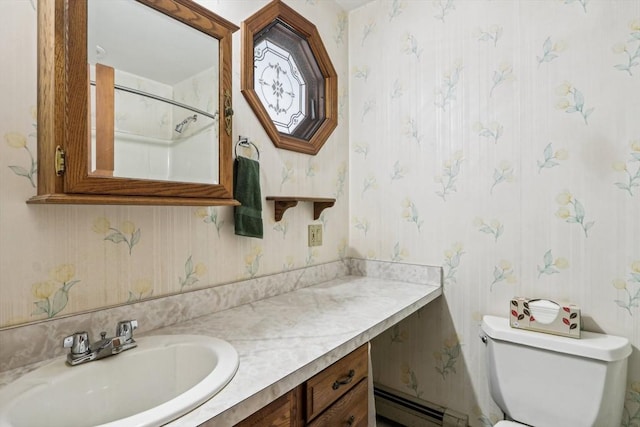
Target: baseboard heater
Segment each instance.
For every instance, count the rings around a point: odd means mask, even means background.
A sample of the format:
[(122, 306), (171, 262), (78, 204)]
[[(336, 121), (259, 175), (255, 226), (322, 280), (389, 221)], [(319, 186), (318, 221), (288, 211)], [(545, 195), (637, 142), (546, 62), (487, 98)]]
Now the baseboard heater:
[(377, 383), (374, 383), (374, 393), (376, 410), (376, 414), (407, 427), (468, 427), (468, 416), (449, 409), (414, 397)]

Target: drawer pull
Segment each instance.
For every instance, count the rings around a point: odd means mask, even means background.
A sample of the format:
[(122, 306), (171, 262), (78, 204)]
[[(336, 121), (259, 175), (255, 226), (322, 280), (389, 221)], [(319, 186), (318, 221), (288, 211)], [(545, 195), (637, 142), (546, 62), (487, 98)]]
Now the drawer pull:
[(355, 420), (355, 416), (351, 415), (347, 421), (347, 425), (350, 426), (352, 426), (353, 425)]
[(350, 383), (353, 379), (355, 375), (355, 369), (354, 371), (353, 369), (349, 371), (348, 375), (344, 378), (340, 380), (337, 380), (333, 383), (332, 388), (333, 390), (337, 390), (341, 385), (345, 385)]

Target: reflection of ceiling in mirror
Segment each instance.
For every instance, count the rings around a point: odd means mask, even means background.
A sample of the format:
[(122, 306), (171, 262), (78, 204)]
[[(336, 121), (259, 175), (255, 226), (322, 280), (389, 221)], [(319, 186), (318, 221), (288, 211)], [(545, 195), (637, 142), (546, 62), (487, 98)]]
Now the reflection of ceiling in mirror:
[(306, 116), (306, 84), (293, 58), (289, 52), (269, 41), (264, 40), (254, 47), (254, 86), (257, 94), (279, 132), (292, 134)]
[(183, 81), (205, 70), (218, 65), (218, 41), (214, 38), (133, 0), (88, 0), (88, 59), (91, 64), (98, 62), (140, 76), (170, 85)]

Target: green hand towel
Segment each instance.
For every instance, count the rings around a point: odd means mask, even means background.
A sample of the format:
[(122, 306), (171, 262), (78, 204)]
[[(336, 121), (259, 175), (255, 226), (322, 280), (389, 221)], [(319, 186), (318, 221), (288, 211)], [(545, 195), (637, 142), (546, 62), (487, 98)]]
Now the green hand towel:
[(235, 234), (238, 235), (259, 238), (263, 238), (263, 226), (261, 214), (262, 208), (262, 202), (260, 186), (260, 175), (259, 162), (239, 155), (234, 162), (234, 198), (242, 204), (234, 208)]

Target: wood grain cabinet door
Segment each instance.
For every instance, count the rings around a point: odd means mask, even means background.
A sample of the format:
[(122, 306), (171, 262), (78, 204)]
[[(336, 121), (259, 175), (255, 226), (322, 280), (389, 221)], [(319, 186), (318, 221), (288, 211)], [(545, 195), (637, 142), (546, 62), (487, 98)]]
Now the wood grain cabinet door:
[[(364, 345), (354, 351), (327, 368), (306, 382), (306, 419), (308, 423), (357, 385), (368, 375), (368, 346)], [(366, 381), (365, 383), (365, 393), (366, 391)]]
[(299, 389), (295, 388), (268, 405), (237, 424), (236, 427), (296, 427), (302, 424), (301, 415), (299, 409)]
[(366, 427), (368, 423), (368, 407), (367, 380), (363, 379), (345, 395), (307, 425), (310, 427)]

